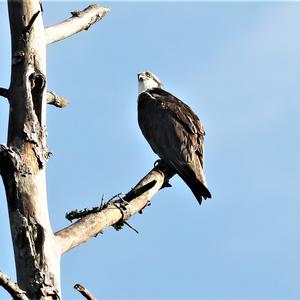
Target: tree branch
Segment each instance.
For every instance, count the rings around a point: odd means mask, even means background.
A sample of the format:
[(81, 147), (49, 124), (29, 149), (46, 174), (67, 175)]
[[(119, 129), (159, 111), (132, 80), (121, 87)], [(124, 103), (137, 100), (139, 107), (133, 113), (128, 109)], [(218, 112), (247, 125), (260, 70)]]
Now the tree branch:
[(9, 91), (8, 90), (4, 88), (0, 88), (0, 96), (7, 98), (8, 98)]
[(96, 300), (96, 298), (92, 295), (93, 294), (89, 291), (83, 286), (79, 284), (75, 284), (74, 286), (74, 290), (75, 289), (81, 293), (86, 299), (91, 300)]
[(46, 97), (47, 95), (47, 104), (53, 105), (57, 107), (62, 108), (68, 105), (69, 103), (70, 102), (66, 99), (58, 95), (53, 92), (47, 92)]
[(50, 44), (59, 41), (75, 34), (83, 30), (88, 30), (90, 26), (99, 21), (111, 10), (108, 8), (102, 7), (98, 4), (94, 4), (89, 6), (82, 11), (71, 12), (72, 16), (68, 19), (60, 23), (45, 28), (46, 40), (46, 44)]
[(29, 299), (26, 295), (25, 291), (19, 288), (19, 286), (14, 282), (5, 274), (1, 272), (0, 273), (0, 285), (11, 295), (13, 299), (24, 300), (29, 300)]
[(146, 207), (150, 200), (162, 187), (169, 186), (168, 181), (174, 174), (161, 160), (135, 187), (123, 197), (121, 198), (122, 202), (109, 202), (104, 208), (97, 212), (93, 212), (90, 214), (83, 217), (73, 224), (55, 233), (56, 238), (61, 250), (62, 254), (83, 243), (92, 237), (94, 237), (108, 227), (128, 219), (135, 214), (141, 211)]

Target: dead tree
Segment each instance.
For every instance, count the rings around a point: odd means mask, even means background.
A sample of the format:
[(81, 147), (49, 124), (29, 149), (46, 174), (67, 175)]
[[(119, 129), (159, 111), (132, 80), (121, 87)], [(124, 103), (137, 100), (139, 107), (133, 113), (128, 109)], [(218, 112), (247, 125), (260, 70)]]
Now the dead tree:
[[(117, 197), (97, 208), (90, 210), (77, 211), (68, 215), (69, 219), (78, 218), (77, 222), (55, 233), (52, 230), (48, 214), (45, 173), (48, 158), (46, 116), (47, 103), (62, 107), (67, 104), (67, 100), (47, 91), (46, 64), (46, 46), (51, 43), (57, 42), (76, 33), (87, 29), (107, 14), (109, 9), (96, 5), (92, 5), (81, 11), (72, 12), (72, 17), (59, 24), (44, 28), (42, 14), (42, 8), (39, 0), (9, 0), (8, 3), (12, 45), (11, 80), (9, 88), (0, 88), (0, 95), (7, 98), (10, 107), (7, 145), (0, 145), (0, 170), (6, 193), (17, 275), (17, 284), (13, 282), (4, 274), (0, 273), (0, 284), (16, 299), (61, 299), (60, 276), (60, 258), (66, 252), (95, 236), (109, 226), (113, 225), (119, 228), (129, 217), (143, 209), (149, 202), (152, 196), (168, 183), (168, 179), (174, 175), (160, 162), (130, 191), (124, 197)], [(84, 288), (79, 290), (85, 292)]]

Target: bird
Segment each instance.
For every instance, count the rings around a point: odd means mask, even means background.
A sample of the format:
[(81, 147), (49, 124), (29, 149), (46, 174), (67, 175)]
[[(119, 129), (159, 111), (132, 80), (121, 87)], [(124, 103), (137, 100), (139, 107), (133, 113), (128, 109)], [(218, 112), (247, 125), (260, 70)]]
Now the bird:
[(137, 74), (138, 80), (138, 123), (143, 135), (153, 150), (160, 158), (174, 173), (178, 174), (191, 190), (200, 205), (203, 199), (211, 198), (211, 194), (208, 188), (204, 173), (204, 137), (205, 133), (204, 128), (200, 120), (188, 105), (170, 93), (163, 89), (163, 84), (157, 76), (149, 71), (145, 71)]

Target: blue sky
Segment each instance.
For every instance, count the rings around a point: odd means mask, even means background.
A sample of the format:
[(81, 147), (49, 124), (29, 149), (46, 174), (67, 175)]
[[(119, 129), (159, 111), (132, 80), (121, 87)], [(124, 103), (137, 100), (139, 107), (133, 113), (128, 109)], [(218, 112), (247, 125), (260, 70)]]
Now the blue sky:
[[(189, 104), (202, 120), (206, 129), (206, 176), (213, 198), (199, 207), (192, 194), (179, 177), (172, 178), (172, 188), (163, 190), (154, 197), (153, 204), (144, 213), (131, 219), (130, 223), (140, 231), (139, 235), (126, 228), (119, 232), (109, 229), (96, 238), (66, 254), (62, 259), (62, 282), (64, 299), (82, 299), (72, 287), (77, 282), (82, 283), (100, 299), (300, 299), (299, 276), (300, 220), (299, 216), (300, 202), (299, 181), (300, 153), (299, 149), (300, 99), (299, 79), (300, 75), (300, 3), (182, 2), (103, 2), (112, 12), (88, 31), (49, 46), (47, 56), (48, 88), (69, 99), (72, 103), (62, 111), (48, 106), (48, 145), (54, 156), (49, 160), (47, 177), (50, 215), (54, 232), (67, 225), (64, 215), (68, 210), (98, 205), (103, 192), (106, 198), (120, 192), (127, 192), (145, 174), (151, 169), (156, 158), (140, 132), (137, 123), (136, 106), (137, 90), (136, 73), (142, 70), (150, 70), (160, 77), (167, 89)], [(0, 236), (1, 242), (0, 269), (14, 278), (13, 258), (7, 217), (5, 195), (0, 187)], [(0, 86), (8, 87), (10, 58), (8, 24), (5, 2), (0, 2)], [(84, 8), (89, 2), (44, 2), (44, 24), (49, 25), (65, 19), (71, 11)], [(0, 143), (5, 143), (8, 107), (5, 101), (0, 101)], [(6, 293), (0, 290), (0, 299), (9, 299)]]

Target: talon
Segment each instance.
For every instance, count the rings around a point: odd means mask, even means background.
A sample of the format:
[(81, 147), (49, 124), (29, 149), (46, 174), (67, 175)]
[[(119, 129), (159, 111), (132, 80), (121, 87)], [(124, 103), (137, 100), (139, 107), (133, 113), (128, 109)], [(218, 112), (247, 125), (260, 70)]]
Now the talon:
[(162, 188), (165, 188), (172, 187), (172, 186), (169, 182), (165, 182), (162, 186)]

